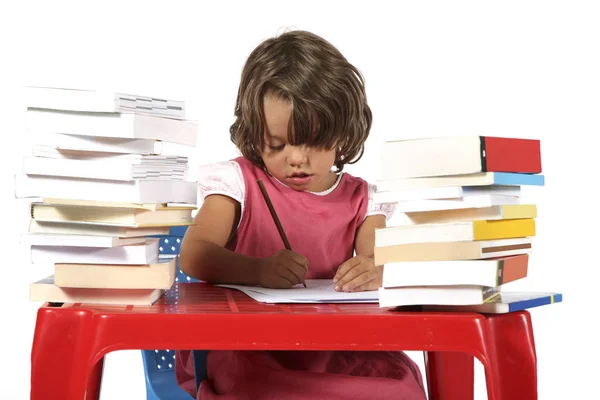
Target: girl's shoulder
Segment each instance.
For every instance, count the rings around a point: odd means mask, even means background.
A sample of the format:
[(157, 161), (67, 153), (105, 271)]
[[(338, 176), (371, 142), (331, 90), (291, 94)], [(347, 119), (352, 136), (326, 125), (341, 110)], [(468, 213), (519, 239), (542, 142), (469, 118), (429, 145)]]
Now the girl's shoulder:
[(203, 199), (210, 195), (217, 194), (228, 196), (241, 203), (242, 203), (245, 196), (245, 188), (244, 179), (238, 158), (231, 160), (216, 162), (199, 166), (198, 170), (197, 178), (200, 194), (200, 198)]

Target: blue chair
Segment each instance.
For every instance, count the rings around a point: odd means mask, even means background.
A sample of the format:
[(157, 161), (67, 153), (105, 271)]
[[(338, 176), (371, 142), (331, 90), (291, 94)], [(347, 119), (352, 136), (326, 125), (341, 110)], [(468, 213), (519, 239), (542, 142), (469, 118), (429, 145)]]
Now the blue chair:
[[(166, 349), (154, 349), (150, 350), (142, 350), (142, 356), (145, 375), (145, 379), (147, 395), (147, 400), (189, 400), (193, 398), (190, 395), (178, 386), (175, 376), (174, 370), (175, 364), (175, 351)], [(177, 271), (176, 282), (198, 282), (198, 280), (184, 274), (179, 267), (179, 259), (180, 245), (187, 228), (188, 227), (171, 227), (169, 235), (161, 236), (152, 236), (160, 238), (159, 253), (161, 259), (172, 257), (177, 257)], [(206, 378), (206, 351), (194, 351), (193, 355), (196, 379), (196, 385)]]

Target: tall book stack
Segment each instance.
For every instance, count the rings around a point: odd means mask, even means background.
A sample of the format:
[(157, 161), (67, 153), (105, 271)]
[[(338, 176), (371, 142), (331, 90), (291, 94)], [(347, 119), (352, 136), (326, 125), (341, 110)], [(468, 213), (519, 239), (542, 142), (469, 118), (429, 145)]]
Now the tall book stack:
[(26, 129), (33, 139), (32, 153), (23, 157), (22, 171), (15, 176), (15, 197), (20, 198), (36, 198), (30, 205), (30, 222), (28, 232), (21, 235), (22, 243), (30, 246), (31, 264), (53, 264), (55, 273), (30, 285), (30, 301), (106, 304), (146, 305), (154, 303), (174, 283), (176, 272), (176, 258), (159, 259), (159, 239), (152, 236), (169, 234), (169, 227), (190, 225), (197, 198), (197, 183), (187, 180), (188, 158), (179, 154), (163, 155), (163, 141), (186, 146), (196, 146), (197, 124), (185, 119), (185, 103), (178, 101), (125, 94), (54, 88), (30, 87), (27, 91)]
[(521, 200), (523, 186), (544, 186), (539, 140), (478, 136), (450, 136), (424, 139), (390, 141), (384, 144), (382, 159), (383, 173), (374, 197), (375, 204), (393, 203), (404, 220), (397, 225), (376, 230), (374, 255), (376, 265), (383, 265), (383, 284), (379, 291), (380, 307), (417, 306), (433, 310), (466, 310), (495, 313), (506, 312), (561, 301), (563, 297), (558, 293), (519, 293), (502, 291), (505, 284), (526, 278), (532, 249), (532, 240), (536, 233), (537, 204), (523, 204)]

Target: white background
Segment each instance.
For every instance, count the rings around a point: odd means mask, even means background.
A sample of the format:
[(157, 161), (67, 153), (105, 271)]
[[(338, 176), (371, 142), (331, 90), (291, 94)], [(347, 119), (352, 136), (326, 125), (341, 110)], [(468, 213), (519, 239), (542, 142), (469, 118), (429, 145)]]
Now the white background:
[[(532, 310), (538, 358), (540, 400), (590, 398), (597, 392), (598, 329), (593, 326), (599, 263), (596, 256), (598, 228), (597, 197), (591, 193), (597, 185), (598, 138), (600, 127), (600, 10), (598, 3), (577, 1), (439, 1), (390, 2), (308, 1), (295, 2), (166, 1), (155, 3), (147, 1), (49, 2), (4, 2), (0, 14), (1, 87), (2, 181), (3, 306), (0, 375), (1, 399), (29, 399), (30, 348), (38, 305), (28, 301), (28, 284), (52, 273), (52, 266), (30, 266), (26, 249), (19, 245), (18, 235), (28, 230), (28, 199), (14, 199), (12, 177), (31, 144), (25, 130), (21, 86), (25, 84), (114, 90), (186, 100), (189, 118), (199, 121), (199, 146), (191, 152), (193, 165), (226, 159), (237, 155), (228, 137), (240, 72), (246, 57), (259, 42), (289, 27), (310, 30), (333, 42), (365, 75), (374, 122), (365, 157), (347, 171), (371, 180), (379, 178), (379, 147), (387, 138), (468, 133), (541, 139), (543, 167), (548, 185), (525, 194), (540, 207), (528, 279), (514, 284), (511, 289), (563, 292), (564, 303)], [(102, 399), (145, 399), (140, 351), (125, 351), (107, 356)], [(486, 399), (483, 372), (477, 369), (476, 399)], [(410, 353), (422, 364), (421, 354)]]

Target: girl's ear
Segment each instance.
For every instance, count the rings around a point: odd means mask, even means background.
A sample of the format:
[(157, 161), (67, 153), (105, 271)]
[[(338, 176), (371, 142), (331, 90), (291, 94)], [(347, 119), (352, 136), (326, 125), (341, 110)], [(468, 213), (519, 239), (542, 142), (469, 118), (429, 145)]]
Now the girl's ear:
[(344, 156), (346, 155), (342, 154), (342, 150), (341, 146), (338, 146), (336, 150), (336, 161), (344, 161), (342, 160), (346, 157)]

